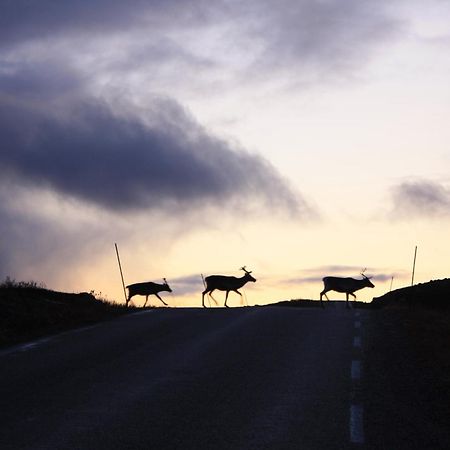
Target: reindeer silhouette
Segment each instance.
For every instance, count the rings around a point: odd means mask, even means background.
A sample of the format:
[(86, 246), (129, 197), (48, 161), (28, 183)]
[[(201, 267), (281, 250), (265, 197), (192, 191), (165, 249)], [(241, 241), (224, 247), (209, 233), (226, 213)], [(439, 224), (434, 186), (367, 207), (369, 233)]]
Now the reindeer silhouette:
[(164, 305), (169, 306), (157, 293), (164, 291), (172, 292), (165, 278), (163, 278), (164, 282), (163, 284), (160, 284), (152, 282), (145, 282), (132, 284), (127, 286), (128, 292), (128, 297), (126, 303), (127, 306), (133, 296), (138, 295), (142, 295), (147, 297), (143, 306), (144, 308), (147, 303), (149, 295), (155, 295)]
[(324, 288), (320, 295), (320, 301), (322, 305), (322, 298), (324, 295), (329, 302), (329, 300), (326, 294), (329, 291), (334, 291), (346, 294), (346, 307), (349, 308), (349, 295), (352, 295), (356, 301), (356, 297), (354, 292), (363, 288), (367, 287), (374, 288), (374, 284), (371, 282), (369, 277), (365, 276), (363, 272), (361, 274), (363, 278), (359, 280), (350, 277), (346, 278), (329, 276), (323, 278)]
[(251, 276), (251, 271), (247, 271), (245, 266), (240, 269), (245, 272), (244, 276), (240, 277), (240, 278), (232, 276), (216, 275), (210, 275), (205, 278), (205, 282), (206, 286), (204, 291), (202, 293), (202, 306), (206, 307), (204, 300), (205, 294), (207, 294), (217, 303), (211, 293), (215, 290), (226, 291), (225, 303), (224, 306), (228, 308), (227, 301), (230, 290), (239, 294), (242, 298), (242, 294), (237, 290), (244, 286), (248, 281), (256, 282), (255, 278)]

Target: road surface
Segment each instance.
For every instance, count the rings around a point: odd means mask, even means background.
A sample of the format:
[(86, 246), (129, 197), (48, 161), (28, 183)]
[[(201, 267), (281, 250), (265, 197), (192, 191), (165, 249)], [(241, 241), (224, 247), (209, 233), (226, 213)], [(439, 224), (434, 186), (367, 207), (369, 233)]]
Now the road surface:
[[(442, 430), (429, 442), (413, 423), (422, 417), (408, 418), (411, 433), (398, 433), (402, 415), (392, 424), (385, 410), (395, 410), (395, 389), (389, 388), (387, 398), (382, 397), (390, 379), (384, 373), (375, 390), (376, 400), (371, 397), (372, 386), (363, 378), (367, 371), (371, 384), (382, 363), (378, 357), (372, 362), (370, 349), (379, 329), (373, 310), (345, 309), (343, 303), (329, 303), (326, 308), (288, 308), (274, 307), (191, 309), (153, 309), (1, 351), (0, 388), (1, 392), (0, 449), (184, 449), (207, 450), (236, 449), (330, 449), (375, 448), (397, 449), (428, 448), (424, 444), (433, 442), (437, 449), (449, 436)], [(409, 409), (403, 404), (397, 412)]]

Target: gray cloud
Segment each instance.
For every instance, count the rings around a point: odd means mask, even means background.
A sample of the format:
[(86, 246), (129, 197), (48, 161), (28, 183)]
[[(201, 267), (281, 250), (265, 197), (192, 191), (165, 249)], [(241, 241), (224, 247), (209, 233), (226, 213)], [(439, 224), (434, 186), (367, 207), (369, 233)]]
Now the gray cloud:
[[(209, 134), (175, 101), (167, 98), (154, 99), (143, 120), (132, 114), (126, 117), (117, 115), (107, 103), (81, 96), (82, 89), (75, 81), (67, 82), (78, 94), (76, 101), (62, 105), (48, 101), (45, 112), (38, 106), (46, 97), (47, 85), (43, 78), (21, 75), (15, 78), (0, 75), (0, 94), (9, 95), (9, 100), (0, 102), (0, 136), (4, 150), (0, 156), (0, 169), (3, 175), (20, 184), (43, 187), (113, 210), (164, 208), (183, 210), (194, 206), (216, 206), (220, 208), (231, 203), (242, 206), (256, 203), (274, 209), (307, 214), (309, 209), (305, 202), (295, 195), (270, 163), (257, 155), (251, 154)], [(38, 101), (30, 102), (35, 91)]]
[(188, 295), (196, 293), (200, 294), (204, 290), (204, 286), (202, 282), (201, 274), (195, 274), (167, 280), (173, 291), (174, 295), (181, 296)]
[(424, 180), (417, 180), (404, 182), (396, 186), (391, 189), (392, 205), (390, 216), (397, 219), (417, 217), (426, 218), (430, 218), (446, 216), (450, 215), (450, 191), (442, 185), (436, 182)]
[[(366, 50), (394, 31), (396, 23), (383, 11), (383, 2), (375, 6), (355, 0), (346, 0), (340, 3), (284, 0), (275, 9), (270, 1), (244, 3), (235, 1), (139, 1), (125, 2), (100, 0), (75, 2), (31, 1), (4, 2), (0, 24), (0, 36), (5, 56), (0, 62), (0, 138), (10, 150), (1, 154), (0, 169), (11, 177), (38, 186), (46, 186), (58, 192), (111, 209), (178, 207), (190, 207), (194, 204), (220, 205), (231, 202), (246, 204), (250, 198), (271, 208), (296, 210), (305, 215), (310, 211), (304, 200), (294, 196), (286, 182), (268, 162), (211, 135), (190, 117), (175, 99), (149, 100), (148, 92), (132, 94), (146, 97), (142, 104), (154, 103), (144, 121), (134, 113), (119, 116), (109, 103), (98, 100), (115, 95), (109, 90), (95, 91), (99, 79), (106, 78), (118, 80), (138, 74), (147, 80), (153, 76), (156, 89), (161, 88), (161, 79), (175, 82), (181, 67), (189, 80), (194, 78), (188, 68), (201, 67), (206, 72), (211, 68), (218, 76), (220, 66), (226, 71), (230, 61), (239, 62), (229, 70), (248, 76), (247, 69), (269, 73), (284, 68), (308, 67), (319, 71), (344, 69), (349, 61), (365, 59)], [(103, 55), (94, 43), (116, 37), (125, 47)], [(22, 45), (34, 41), (44, 42), (51, 51), (29, 49), (25, 54)], [(77, 55), (90, 61), (89, 70), (77, 60)], [(60, 48), (56, 45), (65, 39), (69, 42)], [(210, 45), (211, 33), (217, 37)]]
[(75, 2), (56, 2), (52, 0), (16, 0), (14, 1), (2, 1), (2, 13), (0, 17), (0, 42), (4, 45), (12, 45), (37, 38), (45, 38), (61, 34), (68, 34), (76, 32), (90, 32), (101, 33), (111, 29), (122, 30), (126, 29), (134, 24), (143, 23), (146, 11), (151, 11), (153, 18), (162, 20), (164, 16), (168, 20), (169, 14), (173, 12), (173, 7), (183, 2), (169, 0), (165, 1), (153, 0), (148, 1), (132, 0), (125, 2), (118, 0), (82, 0)]
[[(372, 276), (373, 270), (371, 269), (366, 269), (365, 267), (348, 265), (326, 265), (308, 269), (302, 270), (302, 274), (300, 276), (288, 279), (283, 282), (290, 284), (313, 283), (322, 283), (322, 279), (326, 276), (341, 276), (357, 278), (361, 278), (360, 274), (364, 269), (364, 273), (368, 276)], [(382, 274), (377, 274), (372, 278), (381, 280), (384, 279)]]
[[(30, 194), (26, 189), (6, 184), (3, 179), (0, 185), (0, 233), (2, 237), (0, 241), (0, 279), (10, 276), (19, 279), (28, 278), (52, 284), (57, 281), (62, 272), (70, 273), (71, 269), (82, 261), (86, 261), (86, 265), (92, 264), (92, 257), (103, 243), (108, 229), (105, 224), (90, 222), (88, 227), (74, 223), (74, 214), (62, 213), (64, 209), (59, 210), (59, 215), (47, 214), (44, 203), (35, 203), (36, 199), (43, 201), (39, 196), (35, 196), (30, 199)], [(112, 238), (106, 238), (109, 245)]]
[[(119, 215), (130, 210), (149, 212), (165, 210), (174, 215), (197, 208), (213, 207), (241, 212), (252, 208), (296, 212), (302, 217), (315, 214), (302, 197), (293, 193), (289, 185), (268, 161), (214, 136), (197, 123), (175, 98), (149, 96), (147, 92), (176, 92), (177, 84), (197, 82), (196, 89), (203, 95), (218, 80), (253, 81), (260, 72), (269, 76), (284, 70), (303, 78), (310, 71), (320, 73), (345, 73), (365, 62), (371, 49), (393, 33), (397, 25), (383, 10), (384, 1), (373, 5), (355, 0), (317, 2), (287, 0), (276, 4), (267, 0), (254, 2), (157, 0), (150, 1), (86, 0), (71, 2), (17, 0), (2, 2), (0, 21), (0, 186), (7, 197), (10, 185), (50, 190), (65, 198), (72, 198)], [(28, 252), (30, 265), (44, 257), (46, 251), (34, 247), (39, 240), (52, 249), (65, 242), (70, 234), (57, 223), (50, 226), (49, 221), (21, 214), (3, 206), (0, 211), (4, 243), (0, 254), (4, 264)], [(148, 110), (144, 113), (129, 106), (119, 109), (113, 99), (119, 89), (127, 90), (123, 81), (128, 75), (133, 81), (129, 90)], [(10, 245), (24, 243), (19, 253)], [(81, 233), (73, 242), (82, 242)]]
[(260, 67), (296, 70), (296, 75), (300, 80), (311, 71), (321, 78), (334, 76), (338, 73), (346, 73), (365, 63), (373, 47), (393, 37), (400, 27), (400, 22), (389, 15), (384, 2), (370, 3), (357, 0), (333, 1), (283, 0), (274, 9), (272, 1), (253, 2), (253, 15), (259, 19), (255, 24), (253, 30), (253, 37), (263, 42), (263, 50), (255, 60), (255, 66)]
[[(388, 14), (385, 1), (374, 3), (355, 0), (330, 1), (286, 0), (278, 2), (275, 9), (272, 1), (262, 0), (247, 2), (217, 0), (208, 2), (200, 0), (186, 2), (178, 0), (160, 1), (133, 0), (129, 2), (99, 0), (74, 2), (32, 1), (20, 0), (3, 4), (0, 22), (0, 45), (8, 49), (33, 41), (58, 42), (62, 39), (80, 39), (89, 44), (97, 39), (120, 37), (120, 42), (127, 42), (127, 51), (123, 53), (119, 50), (100, 56), (99, 60), (111, 59), (109, 67), (125, 71), (138, 65), (145, 67), (152, 66), (156, 72), (163, 65), (181, 61), (198, 64), (205, 72), (208, 66), (216, 71), (210, 77), (221, 78), (225, 72), (232, 73), (242, 81), (248, 79), (250, 69), (253, 83), (264, 73), (267, 77), (274, 73), (287, 72), (299, 79), (321, 79), (356, 70), (366, 62), (373, 48), (393, 37), (402, 24)], [(85, 46), (73, 45), (68, 53), (73, 54), (89, 51)]]

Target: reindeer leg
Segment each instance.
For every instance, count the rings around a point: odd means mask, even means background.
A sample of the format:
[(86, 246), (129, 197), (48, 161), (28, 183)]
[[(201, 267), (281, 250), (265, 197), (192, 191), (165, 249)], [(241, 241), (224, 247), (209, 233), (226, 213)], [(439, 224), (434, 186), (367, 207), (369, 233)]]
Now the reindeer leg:
[(148, 300), (148, 295), (146, 295), (146, 299), (144, 304), (143, 307), (145, 308), (146, 305)]
[(349, 295), (354, 295), (350, 293), (346, 293), (346, 308), (347, 308), (351, 307), (349, 305)]
[(126, 307), (128, 307), (132, 297), (133, 296), (129, 293), (128, 297), (126, 301)]
[(168, 306), (168, 304), (157, 294), (159, 293), (155, 293), (155, 297), (156, 295), (157, 297), (164, 305)]
[(216, 299), (212, 296), (212, 291), (213, 293), (215, 289), (214, 289), (209, 293), (209, 297), (214, 301), (217, 306), (218, 304), (218, 303)]
[(324, 307), (322, 300), (322, 298), (324, 295), (327, 300), (328, 302), (329, 300), (329, 299), (327, 295), (325, 295), (327, 294), (325, 293), (329, 291), (325, 291), (325, 290), (321, 292), (320, 295), (320, 300), (322, 308)]
[(235, 290), (233, 291), (240, 295), (241, 299), (241, 304), (242, 302), (242, 294), (237, 290)]
[(204, 302), (204, 297), (207, 292), (206, 290), (202, 292), (202, 305), (205, 309), (206, 307), (206, 306)]
[(228, 289), (226, 292), (225, 302), (224, 306), (227, 307), (228, 307), (227, 305), (227, 301), (229, 293)]
[(324, 294), (325, 296), (325, 292), (323, 290), (320, 294), (320, 303), (323, 309), (324, 305), (323, 307), (323, 302), (322, 299)]

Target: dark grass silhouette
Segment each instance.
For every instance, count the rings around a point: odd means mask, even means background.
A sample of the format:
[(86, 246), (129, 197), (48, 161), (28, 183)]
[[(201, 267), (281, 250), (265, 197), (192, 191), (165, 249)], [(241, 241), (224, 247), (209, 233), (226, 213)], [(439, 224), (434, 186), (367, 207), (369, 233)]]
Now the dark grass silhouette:
[(418, 284), (413, 286), (401, 288), (387, 293), (382, 296), (373, 299), (370, 305), (377, 308), (392, 307), (417, 307), (450, 310), (450, 279), (435, 280), (425, 283)]
[(50, 290), (35, 282), (17, 282), (13, 280), (7, 279), (0, 286), (0, 346), (10, 345), (32, 339), (70, 329), (78, 326), (90, 324), (118, 316), (135, 310), (135, 308), (126, 308), (125, 305), (116, 304), (97, 297), (92, 293), (67, 293)]

